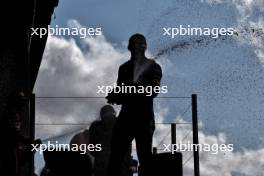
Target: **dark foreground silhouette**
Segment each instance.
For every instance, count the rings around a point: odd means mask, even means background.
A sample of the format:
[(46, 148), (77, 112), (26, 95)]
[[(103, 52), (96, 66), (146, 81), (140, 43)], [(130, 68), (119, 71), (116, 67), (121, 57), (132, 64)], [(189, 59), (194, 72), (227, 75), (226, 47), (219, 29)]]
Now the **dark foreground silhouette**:
[[(101, 108), (100, 114), (101, 120), (98, 120), (92, 123), (89, 129), (89, 135), (90, 143), (95, 145), (100, 143), (102, 147), (102, 151), (98, 152), (98, 151), (91, 152), (91, 154), (94, 158), (94, 175), (97, 176), (107, 176), (107, 170), (109, 163), (109, 159), (111, 151), (111, 147), (112, 131), (114, 126), (116, 122), (116, 113), (114, 109), (111, 105), (106, 105)], [(124, 157), (124, 160), (122, 164), (121, 169), (122, 176), (129, 176), (133, 174), (131, 168), (132, 166), (131, 147), (130, 145)]]
[(92, 176), (92, 163), (91, 159), (88, 155), (80, 154), (79, 152), (67, 151), (45, 151), (44, 153), (44, 157), (46, 165), (41, 174), (41, 176), (63, 176), (67, 175), (72, 176)]
[[(97, 145), (101, 145), (102, 151), (88, 151), (90, 157), (92, 157), (93, 163), (93, 170), (94, 176), (107, 176), (107, 170), (109, 162), (109, 159), (111, 151), (111, 145), (112, 131), (116, 121), (116, 113), (114, 109), (111, 105), (106, 105), (101, 108), (100, 113), (100, 119), (95, 121), (91, 124), (89, 128), (77, 134), (71, 139), (70, 144), (75, 144), (80, 145), (84, 144), (88, 145), (90, 144)], [(131, 152), (131, 145), (124, 158), (122, 165), (121, 171), (123, 176), (132, 176), (137, 170), (137, 166), (136, 161), (132, 159)]]
[[(114, 91), (107, 96), (108, 103), (115, 104), (121, 104), (122, 108), (113, 131), (111, 151), (108, 176), (121, 176), (121, 171), (120, 169), (126, 153), (133, 139), (135, 138), (138, 158), (140, 166), (139, 173), (140, 176), (146, 176), (150, 175), (152, 156), (152, 139), (155, 126), (153, 107), (153, 98), (158, 95), (152, 91), (151, 96), (147, 96), (146, 93), (114, 93)], [(162, 75), (161, 67), (153, 60), (146, 58), (145, 53), (147, 46), (146, 41), (144, 36), (140, 34), (134, 34), (129, 40), (128, 48), (131, 53), (131, 59), (119, 67), (117, 86), (133, 86), (137, 87), (140, 86), (145, 88), (148, 86), (154, 87), (155, 86), (160, 86), (160, 82)]]

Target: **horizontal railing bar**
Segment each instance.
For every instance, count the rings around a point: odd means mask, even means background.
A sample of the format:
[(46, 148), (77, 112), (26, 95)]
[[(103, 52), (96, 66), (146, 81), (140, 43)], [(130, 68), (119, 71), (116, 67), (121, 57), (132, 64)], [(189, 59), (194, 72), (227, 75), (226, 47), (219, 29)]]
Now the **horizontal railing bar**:
[[(96, 96), (98, 97), (94, 96), (96, 97), (90, 96), (75, 96), (77, 97), (69, 96), (39, 96), (34, 98), (39, 99), (87, 99), (92, 98), (90, 99), (95, 98), (104, 98), (106, 97), (102, 97)], [(171, 98), (186, 99), (184, 98), (188, 99), (192, 97), (177, 96), (169, 96), (167, 97), (155, 97), (158, 98)]]

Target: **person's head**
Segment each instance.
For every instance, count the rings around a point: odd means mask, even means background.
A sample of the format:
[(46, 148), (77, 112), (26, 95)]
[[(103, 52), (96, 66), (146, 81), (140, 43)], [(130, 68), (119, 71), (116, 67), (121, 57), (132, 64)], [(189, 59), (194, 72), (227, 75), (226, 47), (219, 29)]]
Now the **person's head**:
[(128, 50), (130, 50), (131, 54), (144, 54), (146, 49), (147, 49), (147, 45), (145, 37), (141, 34), (137, 33), (133, 35), (132, 35), (129, 40), (128, 46)]
[(116, 113), (114, 109), (111, 105), (106, 105), (102, 107), (100, 112), (100, 116), (102, 121), (108, 121), (113, 119), (114, 117), (115, 119)]

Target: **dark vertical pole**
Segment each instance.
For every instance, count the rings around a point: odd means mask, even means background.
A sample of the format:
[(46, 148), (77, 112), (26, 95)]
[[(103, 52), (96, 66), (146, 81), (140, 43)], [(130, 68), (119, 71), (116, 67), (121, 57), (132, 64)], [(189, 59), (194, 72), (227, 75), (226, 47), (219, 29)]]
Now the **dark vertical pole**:
[(172, 123), (171, 126), (171, 144), (176, 144), (176, 123)]
[[(35, 94), (31, 94), (30, 101), (30, 116), (29, 114), (30, 118), (30, 140), (33, 145), (35, 138)], [(34, 151), (33, 153), (32, 151), (31, 156), (30, 171), (31, 175), (33, 176), (34, 174)]]
[[(194, 94), (192, 96), (192, 119), (193, 135), (193, 144), (199, 144), (198, 137), (198, 124), (197, 115), (198, 117), (197, 110), (197, 96), (198, 95)], [(198, 149), (193, 151), (194, 153), (194, 176), (200, 176), (199, 165), (199, 147), (196, 148)]]
[(176, 123), (171, 123), (171, 142), (172, 146), (171, 150), (174, 151), (175, 151), (175, 145), (172, 144), (176, 144)]

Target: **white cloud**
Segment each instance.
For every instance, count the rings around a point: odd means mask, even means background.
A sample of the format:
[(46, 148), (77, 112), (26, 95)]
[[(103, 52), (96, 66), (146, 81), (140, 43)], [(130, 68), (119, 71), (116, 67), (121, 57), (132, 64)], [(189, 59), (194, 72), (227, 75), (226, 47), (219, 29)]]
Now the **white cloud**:
[(239, 23), (255, 25), (258, 24), (259, 26), (261, 23), (263, 28), (264, 16), (263, 18), (264, 8), (264, 1), (262, 0), (231, 0), (233, 1), (227, 0), (201, 0), (201, 2), (205, 2), (211, 4), (226, 4), (230, 6), (234, 5), (239, 13), (238, 20)]
[[(223, 126), (228, 125), (232, 126), (234, 122), (223, 118), (234, 116), (240, 117), (254, 115), (258, 116), (258, 112), (262, 113), (262, 108), (257, 107), (253, 110), (247, 107), (253, 105), (256, 100), (260, 101), (262, 99), (256, 99), (261, 91), (262, 82), (260, 81), (253, 91), (249, 92), (247, 88), (252, 86), (248, 80), (253, 80), (248, 76), (253, 72), (243, 72), (245, 67), (240, 67), (246, 61), (236, 62), (248, 57), (251, 53), (243, 47), (244, 51), (241, 55), (236, 42), (232, 40), (228, 43), (220, 42), (207, 47), (207, 51), (200, 48), (194, 48), (188, 49), (188, 52), (181, 52), (178, 56), (177, 60), (173, 60), (176, 55), (167, 55), (161, 61), (168, 70), (165, 71), (165, 83), (169, 83), (172, 78), (174, 81), (170, 88), (180, 94), (192, 93), (197, 90), (202, 96), (199, 103), (200, 113), (202, 120), (213, 119), (216, 125)], [(67, 40), (63, 38), (53, 37), (49, 37), (44, 55), (35, 90), (37, 96), (97, 96), (97, 85), (104, 85), (111, 84), (116, 81), (117, 72), (118, 66), (130, 57), (127, 51), (118, 50), (102, 36), (84, 39), (80, 41), (83, 46), (86, 46), (87, 50), (81, 50), (74, 39)], [(264, 163), (264, 149), (260, 148), (255, 150), (236, 151), (232, 153), (220, 153), (216, 155), (204, 152), (200, 154), (201, 162), (201, 175), (207, 176), (231, 176), (233, 172), (243, 174), (249, 176), (261, 176)], [(104, 99), (37, 99), (37, 121), (44, 123), (60, 123), (71, 122), (69, 123), (89, 122), (98, 117), (99, 108), (106, 103)], [(38, 137), (46, 138), (74, 131), (87, 126), (37, 126), (36, 132)], [(200, 143), (226, 143), (230, 142), (229, 135), (227, 132), (219, 133), (219, 128), (217, 134), (211, 135), (202, 131), (199, 134)], [(158, 102), (157, 114), (158, 118), (162, 123), (168, 120), (168, 115), (176, 109), (184, 110), (183, 106), (168, 106), (172, 103), (161, 104)], [(159, 140), (166, 134), (168, 134), (168, 126), (159, 125), (156, 134)], [(186, 164), (185, 172), (188, 176), (192, 174), (192, 159)], [(182, 137), (191, 129), (186, 126), (179, 130), (177, 134)], [(245, 80), (234, 81), (233, 79), (242, 75), (245, 76)], [(241, 93), (248, 96), (244, 98), (238, 97)], [(246, 68), (251, 71), (256, 67), (247, 67)], [(158, 139), (154, 139), (155, 144), (159, 143)], [(210, 58), (214, 55), (214, 63)], [(230, 59), (230, 55), (235, 57)], [(227, 71), (232, 71), (233, 75)], [(175, 120), (174, 117), (169, 120)], [(239, 148), (242, 146), (233, 146)], [(187, 154), (184, 159), (188, 158)], [(190, 140), (189, 136), (186, 140)]]
[[(249, 150), (245, 149), (242, 151), (236, 151), (228, 152), (230, 151), (223, 152), (219, 151), (219, 152), (215, 154), (215, 151), (207, 152), (209, 151), (204, 151), (199, 153), (200, 157), (200, 176), (231, 176), (235, 173), (245, 176), (262, 176), (263, 172), (264, 162), (264, 148), (261, 148), (257, 150)], [(208, 135), (201, 131), (199, 133), (199, 144), (211, 144), (209, 145), (217, 144), (221, 145), (222, 144), (229, 145), (226, 138), (228, 137), (223, 133), (219, 133), (216, 135)], [(154, 136), (154, 146), (156, 146), (162, 142), (161, 144), (169, 144), (170, 142), (170, 129), (168, 125), (158, 125)], [(177, 135), (179, 139), (177, 139), (178, 145), (180, 142), (185, 144), (192, 143), (192, 133), (188, 133), (192, 129), (190, 125), (177, 125)], [(184, 175), (193, 175), (194, 172), (193, 167), (193, 152), (189, 151), (185, 151), (187, 152), (182, 152), (183, 156), (183, 161), (184, 165), (183, 167)], [(187, 122), (181, 119), (177, 122)], [(183, 141), (182, 138), (187, 135), (187, 136)], [(159, 148), (164, 149), (160, 144)], [(163, 137), (167, 135), (166, 139)], [(161, 152), (163, 150), (158, 150)], [(190, 160), (187, 162), (185, 161)], [(236, 146), (233, 147), (236, 148)]]
[[(107, 42), (104, 36), (99, 36), (92, 38), (83, 39), (79, 42), (88, 47), (88, 51), (82, 51), (79, 46), (77, 46), (76, 41), (72, 38), (67, 40), (63, 38), (49, 36), (47, 43), (35, 88), (36, 96), (53, 96), (80, 97), (84, 96), (99, 97), (104, 97), (104, 94), (97, 94), (98, 89), (97, 86), (108, 85), (112, 85), (116, 81), (118, 66), (129, 58), (128, 52), (117, 51), (109, 42)], [(93, 97), (89, 99), (37, 99), (36, 102), (37, 114), (36, 123), (88, 123), (98, 117), (99, 108), (106, 103), (104, 98), (94, 99)], [(46, 138), (62, 134), (70, 129), (74, 130), (85, 127), (85, 125), (77, 126), (65, 126), (63, 125), (53, 126), (37, 125), (36, 136)]]

